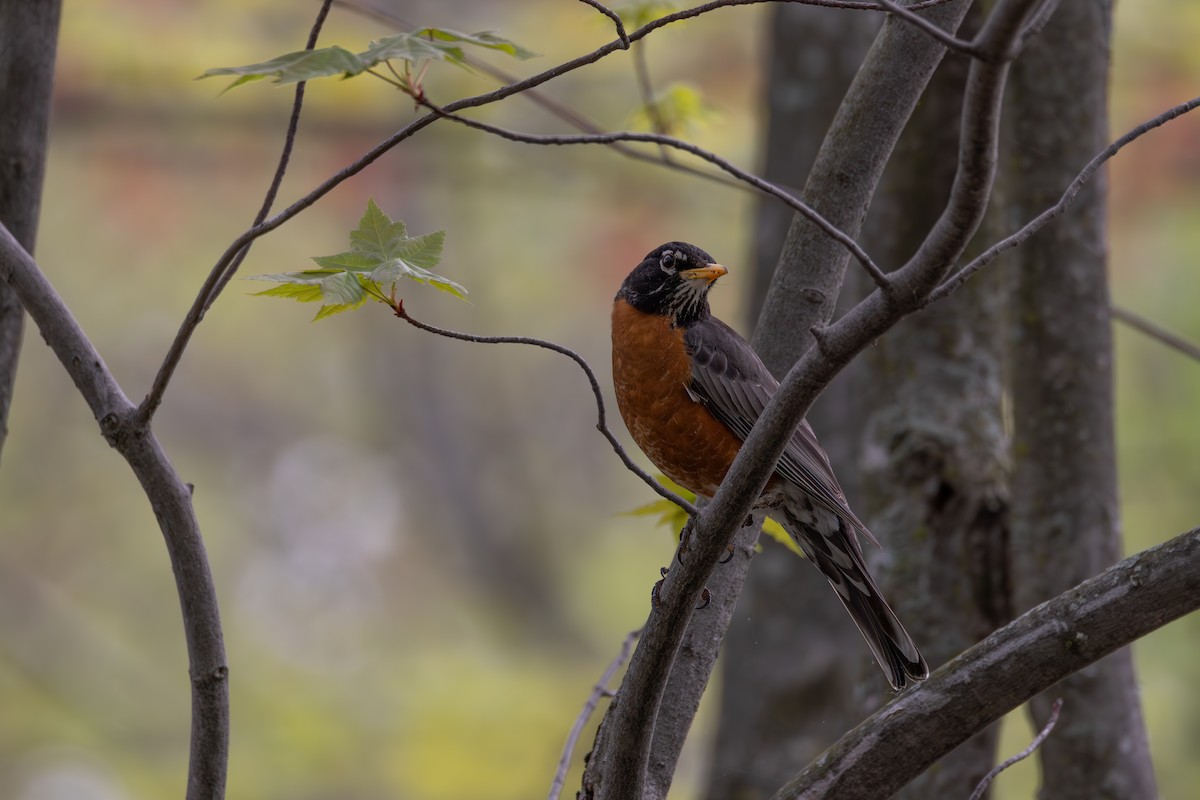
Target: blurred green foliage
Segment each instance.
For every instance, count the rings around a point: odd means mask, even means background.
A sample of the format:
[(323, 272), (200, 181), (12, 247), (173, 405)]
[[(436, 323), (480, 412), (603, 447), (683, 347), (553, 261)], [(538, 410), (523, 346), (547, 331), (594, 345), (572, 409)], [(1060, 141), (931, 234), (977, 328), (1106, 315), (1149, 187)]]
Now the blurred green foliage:
[[(317, 329), (290, 308), (259, 302), (237, 280), (208, 314), (167, 394), (155, 428), (195, 495), (224, 612), (233, 692), (231, 798), (525, 798), (546, 792), (564, 739), (592, 685), (628, 631), (639, 626), (671, 543), (625, 511), (653, 499), (598, 438), (588, 386), (561, 359), (524, 348), (483, 347), (429, 337), (383, 313), (340, 316)], [(250, 224), (274, 168), (292, 92), (265, 87), (222, 95), (192, 77), (215, 64), (243, 64), (302, 45), (316, 7), (272, 0), (66, 0), (61, 34), (49, 169), (36, 256), (132, 398), (144, 393), (185, 311), (219, 253)], [(106, 444), (58, 363), (30, 331), (20, 369), (0, 487), (0, 798), (132, 800), (179, 796), (186, 768), (189, 707), (186, 660), (173, 581), (157, 527), (132, 476)], [(344, 236), (371, 197), (415, 230), (446, 229), (445, 270), (473, 289), (474, 307), (423, 289), (409, 299), (424, 319), (471, 332), (539, 335), (569, 344), (605, 373), (609, 300), (627, 270), (663, 240), (695, 240), (736, 268), (713, 300), (721, 317), (736, 321), (748, 280), (735, 266), (750, 249), (752, 196), (595, 149), (533, 148), (435, 124), (252, 248), (243, 274), (282, 272)], [(1121, 154), (1112, 164), (1113, 295), (1116, 301), (1200, 341), (1200, 318), (1194, 314), (1199, 121), (1184, 117)], [(1118, 328), (1119, 434), (1127, 550), (1139, 550), (1197, 523), (1200, 367), (1137, 334)], [(697, 143), (753, 166), (759, 137), (762, 8), (717, 12), (655, 33), (648, 55), (656, 86), (687, 80), (725, 113), (694, 133)], [(1196, 92), (1200, 6), (1149, 0), (1118, 6), (1113, 100), (1116, 132)], [(1184, 799), (1200, 781), (1197, 619), (1192, 616), (1149, 637), (1136, 647), (1163, 797)], [(412, 102), (381, 82), (314, 82), (281, 203), (289, 203), (413, 118)], [(556, 64), (612, 39), (612, 23), (582, 3), (410, 2), (404, 23), (498, 30), (544, 53), (538, 65)], [(620, 128), (639, 95), (628, 55), (619, 53), (543, 89), (609, 128)], [(562, 131), (563, 123), (520, 96), (478, 114), (522, 130)], [(427, 76), (424, 90), (438, 103), (494, 87), (483, 74), (447, 70)], [(321, 42), (368, 41), (396, 31), (338, 6)], [(678, 783), (678, 798), (694, 797), (705, 773), (706, 709)], [(1031, 797), (1035, 767), (1028, 761), (1001, 777), (997, 798)], [(1029, 736), (1017, 719), (1004, 738), (1007, 753), (1023, 748)]]

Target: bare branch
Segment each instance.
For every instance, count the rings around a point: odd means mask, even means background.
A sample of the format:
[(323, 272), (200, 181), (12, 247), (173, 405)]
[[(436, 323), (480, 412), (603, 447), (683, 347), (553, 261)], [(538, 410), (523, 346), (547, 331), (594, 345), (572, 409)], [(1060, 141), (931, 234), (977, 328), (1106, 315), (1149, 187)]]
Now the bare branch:
[[(398, 144), (440, 117), (431, 113), (405, 126), (273, 217), (253, 226), (237, 237), (216, 262), (193, 308), (204, 308), (216, 300), (211, 289), (249, 243), (274, 230), (314, 204), (332, 189), (360, 172)], [(615, 51), (625, 49), (632, 43), (669, 24), (693, 18), (723, 8), (760, 4), (776, 0), (714, 0), (708, 3), (667, 15), (651, 22), (629, 35), (536, 75), (510, 83), (493, 91), (456, 101), (444, 107), (444, 112), (454, 112), (467, 108), (483, 106), (529, 90), (560, 76), (598, 61)], [(196, 328), (203, 317), (203, 311), (189, 314), (189, 320), (177, 334), (157, 374), (150, 395), (141, 403), (144, 410), (138, 417), (147, 421), (152, 417)], [(858, 10), (879, 10), (875, 2), (844, 2), (840, 0), (802, 0), (811, 5)], [(952, 0), (927, 0), (911, 8), (941, 5)], [(880, 274), (876, 271), (871, 274), (878, 284)]]
[(1110, 310), (1111, 316), (1147, 336), (1195, 360), (1200, 361), (1200, 346), (1166, 330), (1152, 321), (1121, 307), (1112, 306)]
[(441, 108), (422, 97), (422, 104), (434, 110), (434, 113), (469, 127), (489, 133), (511, 141), (541, 145), (609, 144), (613, 142), (641, 142), (665, 146), (685, 152), (710, 163), (760, 191), (778, 199), (811, 221), (833, 239), (841, 244), (857, 259), (883, 292), (890, 295), (891, 283), (887, 276), (861, 247), (854, 240), (831, 223), (813, 208), (781, 188), (736, 166), (731, 162), (709, 151), (678, 138), (661, 134), (634, 132), (613, 132), (597, 134), (557, 135), (526, 134), (450, 113), (449, 106)]
[(953, 51), (979, 59), (984, 59), (988, 55), (975, 44), (958, 38), (951, 33), (939, 27), (928, 20), (914, 13), (911, 9), (900, 5), (892, 0), (877, 0), (878, 6), (910, 23)]
[(624, 50), (630, 48), (630, 40), (620, 16), (596, 0), (579, 0), (582, 2), (596, 9), (613, 21), (619, 40), (622, 44)]
[[(167, 386), (193, 333), (203, 319), (206, 312), (235, 274), (249, 252), (254, 239), (250, 239), (234, 252), (229, 260), (214, 267), (199, 291), (154, 379), (151, 389), (138, 408), (137, 417), (139, 425), (147, 425), (160, 404)], [(265, 220), (277, 196), (293, 150), (305, 93), (306, 83), (302, 81), (296, 84), (293, 105), (280, 158), (273, 177), (260, 208), (254, 219), (253, 226), (258, 226)], [(307, 40), (305, 50), (313, 50), (330, 9), (332, 0), (323, 0)]]
[(140, 482), (162, 531), (179, 595), (189, 659), (192, 704), (191, 741), (186, 800), (220, 800), (224, 795), (228, 754), (229, 714), (228, 675), (216, 593), (201, 534), (192, 504), (191, 491), (172, 466), (153, 433), (135, 426), (136, 410), (38, 266), (6, 229), (0, 224), (0, 278), (10, 285), (77, 387), (99, 423), (102, 435), (125, 459)]
[(601, 698), (613, 694), (608, 688), (608, 684), (619, 669), (628, 658), (634, 642), (641, 633), (640, 628), (629, 633), (625, 638), (618, 654), (610, 663), (596, 684), (570, 731), (558, 764), (557, 770), (548, 795), (548, 800), (559, 800), (570, 765), (574, 749), (587, 722), (595, 711)]
[[(1007, 64), (974, 61), (963, 105), (963, 131), (958, 168), (947, 207), (908, 265), (888, 276), (897, 291), (886, 301), (882, 290), (874, 292), (827, 330), (823, 348), (810, 348), (788, 373), (744, 443), (715, 496), (694, 521), (696, 543), (686, 563), (670, 572), (663, 587), (666, 600), (653, 609), (620, 691), (620, 702), (614, 705), (613, 738), (598, 796), (603, 800), (642, 796), (653, 729), (662, 695), (694, 603), (720, 555), (763, 490), (791, 434), (820, 390), (861, 350), (905, 316), (920, 308), (922, 299), (938, 285), (977, 228), (987, 202), (995, 172), (1000, 101), (1007, 74)], [(983, 27), (977, 43), (990, 54), (1007, 52), (1037, 0), (1006, 0), (1000, 3)]]
[(934, 672), (924, 684), (904, 693), (856, 727), (773, 796), (772, 800), (857, 800), (863, 797), (888, 797), (963, 741), (1055, 683), (1170, 622), (1200, 608), (1200, 531), (1199, 527), (1132, 556), (1019, 617)]
[(1148, 132), (1200, 106), (1200, 97), (1196, 97), (1173, 107), (1137, 126), (1118, 139), (1094, 157), (1064, 191), (1059, 200), (1013, 234), (996, 243), (960, 269), (929, 295), (926, 304), (934, 302), (949, 294), (978, 271), (1006, 251), (1016, 247), (1023, 243), (1044, 226), (1067, 210), (1079, 192), (1100, 166), (1119, 152), (1124, 147)]
[(588, 379), (597, 405), (597, 428), (608, 441), (625, 466), (659, 495), (679, 506), (691, 517), (698, 513), (696, 507), (688, 501), (669, 490), (638, 466), (627, 453), (620, 442), (607, 426), (605, 406), (600, 385), (595, 373), (584, 358), (571, 349), (553, 342), (532, 337), (514, 336), (481, 336), (463, 333), (433, 326), (419, 321), (410, 316), (405, 309), (402, 300), (391, 306), (396, 315), (415, 327), (444, 337), (470, 342), (488, 344), (518, 344), (534, 346), (560, 353), (574, 361), (584, 372)]
[(1062, 698), (1058, 698), (1053, 703), (1050, 715), (1046, 723), (1028, 747), (995, 767), (984, 776), (970, 796), (969, 800), (980, 800), (989, 786), (1000, 773), (1017, 763), (1032, 755), (1053, 730), (1058, 720), (1063, 704)]

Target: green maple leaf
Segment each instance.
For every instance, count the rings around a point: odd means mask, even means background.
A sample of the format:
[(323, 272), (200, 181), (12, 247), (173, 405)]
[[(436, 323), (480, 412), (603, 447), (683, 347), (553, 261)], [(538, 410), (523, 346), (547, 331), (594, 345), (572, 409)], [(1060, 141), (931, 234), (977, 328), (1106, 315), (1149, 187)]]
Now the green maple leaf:
[(350, 250), (333, 255), (313, 257), (318, 269), (253, 276), (253, 280), (267, 281), (279, 284), (255, 294), (293, 299), (302, 302), (322, 302), (315, 320), (360, 307), (370, 298), (385, 300), (394, 296), (397, 286), (403, 278), (416, 281), (465, 299), (468, 290), (456, 282), (433, 272), (442, 257), (445, 236), (444, 231), (410, 237), (403, 221), (394, 221), (383, 212), (373, 200), (369, 200), (367, 208), (356, 229), (350, 232)]

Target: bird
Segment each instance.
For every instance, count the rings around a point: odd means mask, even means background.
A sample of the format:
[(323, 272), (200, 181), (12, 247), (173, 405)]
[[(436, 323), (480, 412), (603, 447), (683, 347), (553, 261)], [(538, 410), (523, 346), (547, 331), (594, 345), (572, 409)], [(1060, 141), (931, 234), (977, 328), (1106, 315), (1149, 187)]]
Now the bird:
[[(673, 240), (654, 249), (624, 279), (615, 297), (612, 312), (612, 373), (618, 409), (634, 441), (657, 468), (671, 480), (699, 496), (712, 498), (742, 445), (779, 384), (746, 340), (711, 313), (708, 295), (713, 286), (728, 270), (697, 246)], [(799, 423), (755, 507), (779, 522), (828, 581), (864, 637), (874, 657), (895, 691), (928, 678), (928, 665), (880, 591), (865, 563), (858, 535), (879, 544), (849, 507), (827, 456), (806, 419)]]

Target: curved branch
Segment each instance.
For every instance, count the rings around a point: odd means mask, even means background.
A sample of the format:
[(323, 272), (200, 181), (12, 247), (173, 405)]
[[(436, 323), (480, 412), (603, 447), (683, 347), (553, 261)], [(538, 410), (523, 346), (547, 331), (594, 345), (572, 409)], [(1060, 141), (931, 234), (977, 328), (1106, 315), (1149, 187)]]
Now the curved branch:
[(638, 142), (654, 144), (682, 151), (708, 162), (758, 190), (777, 199), (811, 221), (831, 238), (844, 246), (860, 263), (884, 293), (891, 293), (892, 286), (887, 276), (854, 239), (839, 229), (813, 208), (776, 185), (742, 169), (716, 154), (683, 140), (665, 134), (633, 132), (614, 132), (594, 134), (556, 135), (526, 134), (457, 115), (422, 98), (420, 102), (440, 116), (474, 129), (489, 133), (511, 141), (541, 145), (611, 144), (615, 142)]
[(417, 328), (440, 336), (469, 342), (489, 344), (520, 344), (538, 347), (562, 354), (575, 362), (587, 376), (597, 407), (597, 429), (608, 441), (625, 466), (658, 494), (682, 508), (691, 518), (699, 512), (693, 504), (666, 488), (636, 464), (607, 425), (606, 412), (600, 385), (595, 373), (584, 358), (571, 349), (553, 342), (532, 337), (514, 336), (481, 336), (463, 333), (430, 325), (419, 321), (409, 315), (400, 300), (392, 307), (395, 315)]
[(153, 433), (135, 426), (136, 410), (60, 298), (31, 257), (20, 246), (5, 227), (0, 225), (0, 277), (12, 287), (44, 338), (56, 354), (100, 424), (102, 434), (129, 464), (144, 490), (163, 535), (174, 574), (182, 612), (192, 686), (191, 743), (186, 800), (220, 800), (224, 795), (228, 750), (229, 714), (227, 670), (217, 599), (202, 537), (192, 504), (190, 487), (179, 477)]
[(854, 800), (868, 796), (889, 796), (979, 730), (1062, 679), (1160, 627), (1200, 608), (1200, 529), (1194, 529), (1167, 542), (1134, 555), (1016, 619), (933, 673), (923, 685), (900, 696), (854, 729), (774, 795), (773, 800)]
[(1043, 727), (1030, 744), (1025, 749), (1004, 761), (988, 772), (975, 788), (968, 800), (980, 800), (990, 785), (999, 774), (1033, 754), (1052, 732), (1058, 721), (1063, 704), (1062, 697), (1054, 701), (1049, 718)]
[[(233, 277), (249, 252), (254, 239), (250, 239), (230, 255), (228, 260), (211, 270), (187, 314), (155, 378), (150, 391), (139, 406), (137, 413), (138, 425), (146, 426), (160, 404), (168, 383), (193, 332), (219, 294)], [(293, 104), (278, 164), (261, 206), (254, 219), (253, 226), (258, 226), (265, 220), (276, 199), (292, 154), (307, 83), (302, 81), (296, 84)], [(305, 50), (313, 50), (334, 0), (323, 0), (307, 40)]]
[(630, 40), (623, 23), (619, 15), (596, 0), (579, 0), (592, 7), (613, 21), (618, 38), (624, 50), (630, 48)]
[[(153, 416), (192, 336), (203, 318), (203, 309), (212, 304), (219, 292), (213, 290), (244, 248), (258, 238), (274, 230), (314, 204), (331, 190), (363, 170), (397, 145), (441, 117), (431, 113), (410, 123), (394, 133), (345, 168), (329, 178), (273, 217), (254, 225), (237, 237), (215, 263), (185, 322), (172, 342), (157, 373), (150, 393), (143, 402), (139, 418), (145, 424)], [(531, 89), (577, 69), (592, 64), (667, 25), (696, 17), (723, 8), (761, 4), (775, 0), (715, 0), (702, 5), (672, 13), (651, 22), (622, 39), (618, 39), (589, 53), (558, 65), (528, 78), (512, 82), (493, 91), (455, 101), (445, 106), (443, 113), (487, 105)], [(859, 10), (879, 10), (875, 1), (849, 2), (841, 0), (794, 0), (813, 5)], [(941, 5), (952, 0), (927, 0), (911, 8)]]

